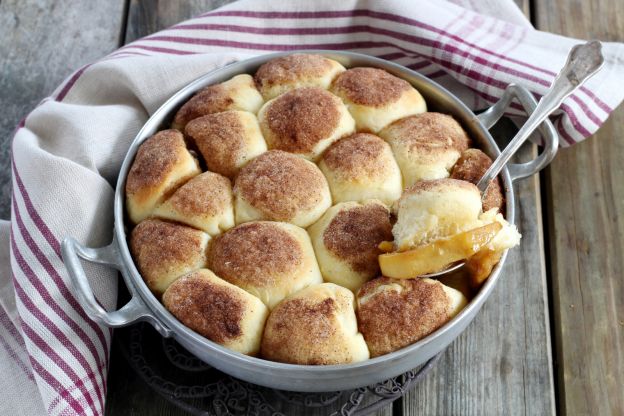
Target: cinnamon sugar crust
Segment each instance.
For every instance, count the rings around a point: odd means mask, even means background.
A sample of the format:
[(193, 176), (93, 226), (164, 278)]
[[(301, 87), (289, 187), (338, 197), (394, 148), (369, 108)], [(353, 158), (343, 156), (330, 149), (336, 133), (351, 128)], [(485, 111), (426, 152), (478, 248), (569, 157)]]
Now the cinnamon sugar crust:
[(242, 124), (237, 111), (226, 111), (219, 113), (206, 115), (195, 119), (189, 122), (185, 128), (185, 134), (193, 139), (207, 164), (208, 168), (223, 175), (230, 177), (236, 174), (237, 170), (235, 166), (237, 161), (244, 152), (245, 142), (244, 134), (245, 130)]
[(378, 247), (382, 241), (389, 241), (393, 239), (389, 212), (383, 205), (376, 203), (370, 203), (365, 205), (352, 207), (336, 214), (326, 229), (323, 234), (323, 242), (327, 249), (339, 258), (348, 262), (355, 271), (370, 275), (374, 275), (379, 272), (379, 265), (376, 257), (381, 253)]
[(388, 164), (384, 157), (384, 151), (390, 147), (380, 138), (372, 134), (366, 133), (356, 133), (338, 141), (328, 148), (323, 156), (323, 160), (327, 167), (345, 179), (356, 179), (364, 176), (372, 178), (382, 176), (389, 170)]
[(182, 133), (176, 130), (171, 129), (158, 132), (143, 142), (139, 148), (129, 172), (126, 181), (126, 195), (132, 195), (150, 188), (157, 188), (174, 169), (181, 157), (181, 152), (187, 152)]
[(182, 273), (203, 266), (207, 255), (204, 251), (205, 233), (190, 227), (155, 219), (147, 219), (138, 224), (130, 234), (130, 249), (136, 264), (143, 278), (152, 290), (159, 286), (159, 280), (163, 279), (168, 280), (177, 276), (169, 276), (178, 272)]
[(270, 148), (295, 153), (310, 153), (319, 142), (328, 138), (338, 126), (341, 115), (340, 108), (342, 104), (339, 99), (323, 89), (315, 87), (307, 87), (293, 90), (283, 94), (269, 103), (265, 115), (265, 119), (262, 123), (265, 137)]
[(298, 241), (288, 232), (272, 222), (252, 222), (239, 225), (219, 237), (213, 242), (209, 256), (209, 264), (211, 269), (222, 278), (234, 284), (252, 285), (258, 287), (272, 287), (278, 284), (276, 279), (285, 275), (294, 274), (303, 262), (304, 254)]
[(254, 77), (257, 87), (261, 89), (266, 86), (271, 86), (276, 84), (289, 83), (296, 81), (304, 77), (319, 77), (323, 75), (332, 68), (331, 61), (321, 55), (309, 54), (294, 54), (274, 59), (262, 65), (257, 71)]
[(364, 284), (358, 293), (358, 326), (366, 341), (372, 358), (378, 356), (392, 352), (411, 344), (426, 336), (440, 327), (449, 319), (449, 299), (441, 285), (436, 281), (427, 282), (420, 278), (412, 279), (390, 279), (386, 277), (379, 277)]
[(404, 92), (412, 88), (408, 82), (392, 75), (382, 69), (366, 67), (359, 67), (349, 69), (338, 76), (334, 81), (333, 86), (333, 90), (343, 97), (356, 104), (375, 107), (379, 107), (398, 100)]
[(420, 155), (424, 155), (429, 154), (434, 155), (453, 150), (460, 152), (467, 150), (471, 143), (470, 138), (457, 121), (452, 117), (445, 114), (433, 112), (427, 112), (406, 117), (395, 122), (385, 129), (385, 135), (407, 146), (410, 152), (415, 152)]
[(225, 111), (231, 109), (234, 104), (234, 100), (227, 89), (219, 84), (204, 87), (184, 104), (176, 114), (174, 118), (173, 124), (183, 127), (190, 121), (204, 115)]
[(172, 284), (163, 296), (163, 303), (168, 310), (186, 326), (207, 338), (215, 342), (222, 344), (242, 336), (243, 332), (241, 325), (245, 311), (245, 302), (234, 288), (217, 284), (202, 277), (202, 270), (185, 275)]
[(308, 210), (313, 208), (322, 201), (325, 190), (328, 189), (327, 181), (319, 169), (312, 163), (292, 154), (278, 150), (272, 150), (261, 155), (252, 161), (241, 170), (235, 182), (234, 192), (241, 194), (248, 203), (265, 214), (268, 219), (279, 221), (287, 221), (293, 218), (299, 210)]
[(230, 181), (225, 177), (213, 172), (205, 172), (190, 180), (175, 192), (167, 202), (171, 207), (182, 215), (191, 216), (199, 215), (206, 216), (211, 216), (220, 214), (223, 210), (229, 208), (232, 204), (232, 193)]

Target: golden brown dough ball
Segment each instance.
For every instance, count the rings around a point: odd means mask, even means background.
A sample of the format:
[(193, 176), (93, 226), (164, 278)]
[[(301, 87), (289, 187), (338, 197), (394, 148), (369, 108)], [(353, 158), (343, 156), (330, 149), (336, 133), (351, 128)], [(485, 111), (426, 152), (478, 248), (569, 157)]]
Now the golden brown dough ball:
[(450, 171), (459, 158), (462, 152), (467, 149), (470, 143), (470, 139), (459, 123), (450, 116), (440, 113), (428, 112), (402, 119), (390, 125), (380, 132), (380, 136), (389, 143), (403, 175), (405, 186), (410, 186), (418, 181), (444, 178), (449, 176)]
[(420, 93), (406, 81), (393, 75), (381, 69), (366, 67), (357, 67), (348, 70), (340, 74), (333, 82), (330, 91), (342, 99), (356, 122), (357, 130), (377, 133), (389, 124), (401, 118), (426, 111), (426, 104)]
[(207, 260), (207, 249), (210, 236), (202, 231), (189, 227), (155, 219), (148, 219), (136, 226), (131, 233), (130, 240), (130, 248), (136, 265), (143, 279), (151, 290), (158, 296), (162, 295), (169, 285), (182, 275), (190, 271), (205, 267)]
[(268, 309), (260, 300), (241, 289), (221, 279), (208, 269), (202, 269), (190, 273), (180, 278), (169, 287), (163, 296), (163, 302), (166, 308), (179, 320), (189, 328), (212, 341), (238, 352), (249, 355), (256, 355), (259, 351), (264, 326), (268, 313)]
[(323, 89), (316, 87), (306, 87), (289, 91), (266, 103), (260, 110), (258, 114), (261, 129), (269, 149), (281, 150), (300, 155), (310, 160), (316, 160), (327, 147), (342, 137), (355, 132), (355, 122), (340, 99)]
[(252, 159), (266, 151), (267, 147), (261, 132), (255, 114), (243, 111), (233, 110), (208, 115), (197, 118), (188, 123), (184, 133), (194, 141), (203, 157), (209, 170), (231, 178), (237, 174), (240, 168)]
[(209, 268), (223, 279), (247, 291), (262, 300), (271, 309), (288, 295), (308, 286), (323, 282), (309, 237), (305, 230), (291, 224), (275, 222), (261, 221), (241, 224), (212, 241), (209, 257)]
[(126, 195), (126, 205), (131, 221), (135, 224), (150, 216), (155, 207), (162, 202), (166, 196), (189, 179), (201, 173), (197, 160), (187, 150), (182, 133), (176, 130), (164, 130), (155, 134), (143, 142), (138, 150), (127, 177), (125, 189)]
[(436, 280), (424, 278), (406, 279), (392, 279), (381, 277), (365, 283), (357, 295), (358, 307), (357, 311), (359, 328), (364, 336), (372, 357), (383, 355), (403, 348), (425, 337), (439, 328), (455, 316), (467, 304), (467, 300), (461, 292), (446, 286)]
[(178, 222), (192, 226), (204, 231), (213, 237), (234, 226), (233, 197), (231, 183), (227, 178), (216, 173), (210, 172), (204, 172), (188, 181), (174, 192), (172, 196), (157, 208), (154, 212), (154, 216)]
[(286, 152), (275, 150), (264, 153), (245, 166), (240, 172), (235, 181), (234, 191), (235, 197), (235, 215), (237, 224), (255, 220), (267, 220), (287, 222), (305, 228), (317, 220), (331, 205), (331, 196), (328, 184), (322, 173), (315, 164), (302, 158)]
[(328, 181), (334, 203), (349, 201), (364, 201), (370, 199), (377, 199), (389, 206), (400, 197), (402, 189), (402, 179), (400, 170), (395, 160), (389, 145), (375, 135), (364, 133), (356, 133), (338, 141), (327, 149), (319, 163), (319, 167), (324, 174)]
[(287, 363), (313, 365), (347, 364), (369, 359), (369, 353), (361, 333), (358, 333), (353, 292), (328, 282), (304, 289), (285, 299), (274, 308), (267, 321), (261, 347), (261, 355), (267, 359)]
[(346, 70), (341, 64), (335, 61), (316, 54), (293, 54), (271, 60), (261, 66), (256, 73), (254, 77), (257, 86), (265, 100), (270, 100), (284, 93), (297, 88), (308, 87), (319, 87), (325, 89), (329, 88), (332, 81), (337, 75)]
[(208, 86), (202, 89), (198, 92), (179, 109), (175, 116), (172, 125), (173, 129), (183, 130), (187, 123), (196, 118), (209, 114), (221, 112), (229, 110), (239, 110), (246, 111), (256, 114), (264, 102), (255, 85), (253, 78), (247, 74), (240, 74), (223, 83)]
[(385, 206), (378, 201), (368, 201), (364, 203), (352, 202), (339, 203), (331, 208), (314, 224), (308, 229), (324, 280), (341, 285), (355, 292), (364, 283), (379, 274), (380, 270), (378, 257), (381, 253), (378, 247), (381, 241), (392, 241), (392, 226), (390, 222), (390, 214)]

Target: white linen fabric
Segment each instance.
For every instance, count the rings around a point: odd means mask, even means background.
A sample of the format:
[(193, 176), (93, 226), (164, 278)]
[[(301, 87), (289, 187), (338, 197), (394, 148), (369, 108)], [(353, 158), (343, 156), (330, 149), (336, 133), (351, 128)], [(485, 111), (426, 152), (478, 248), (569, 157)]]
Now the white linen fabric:
[[(60, 255), (60, 240), (69, 235), (92, 247), (108, 245), (112, 238), (112, 203), (116, 176), (125, 153), (142, 124), (170, 96), (193, 79), (233, 61), (264, 52), (304, 49), (350, 50), (385, 58), (419, 71), (450, 89), (473, 109), (485, 108), (497, 100), (509, 83), (519, 83), (530, 89), (537, 97), (545, 92), (564, 61), (570, 48), (581, 41), (534, 30), (511, 0), (462, 1), (421, 0), (416, 4), (404, 0), (368, 1), (243, 0), (207, 13), (130, 44), (104, 58), (75, 72), (19, 124), (13, 143), (13, 193), (11, 222), (0, 222), (0, 375), (0, 414), (102, 415), (104, 408), (111, 330), (90, 320), (77, 302)], [(623, 98), (622, 87), (624, 45), (605, 42), (603, 50), (606, 60), (605, 68), (565, 103), (553, 118), (565, 147), (593, 134)], [(116, 274), (104, 267), (85, 266), (98, 301), (110, 310), (116, 305)], [(510, 114), (523, 114), (518, 107), (512, 107)]]

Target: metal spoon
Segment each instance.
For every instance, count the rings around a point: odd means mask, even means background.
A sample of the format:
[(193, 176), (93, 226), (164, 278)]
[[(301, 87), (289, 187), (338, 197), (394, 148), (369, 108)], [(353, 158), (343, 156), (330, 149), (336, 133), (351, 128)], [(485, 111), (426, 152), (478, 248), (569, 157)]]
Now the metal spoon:
[[(568, 56), (567, 61), (551, 85), (550, 89), (539, 101), (535, 110), (501, 154), (495, 160), (476, 185), (483, 197), (488, 187), (519, 148), (549, 115), (559, 107), (563, 101), (567, 97), (598, 71), (605, 61), (601, 52), (602, 44), (598, 41), (594, 40), (581, 45), (577, 45), (572, 48)], [(421, 277), (437, 277), (456, 270), (463, 266), (465, 262), (459, 262), (444, 270), (424, 275)]]

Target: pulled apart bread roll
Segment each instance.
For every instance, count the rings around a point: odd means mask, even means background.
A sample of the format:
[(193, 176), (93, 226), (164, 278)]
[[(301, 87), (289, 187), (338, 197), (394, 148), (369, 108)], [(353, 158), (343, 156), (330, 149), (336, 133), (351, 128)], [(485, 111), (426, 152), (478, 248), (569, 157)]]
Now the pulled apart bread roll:
[(340, 99), (323, 89), (316, 87), (309, 87), (295, 89), (267, 102), (260, 110), (258, 114), (261, 129), (269, 149), (281, 150), (300, 155), (310, 160), (316, 160), (326, 148), (343, 136), (353, 133), (355, 129), (355, 122)]
[(467, 304), (467, 300), (463, 294), (457, 290), (446, 286), (436, 280), (421, 278), (405, 280), (395, 280), (384, 277), (380, 277), (364, 284), (357, 295), (357, 311), (359, 328), (365, 339), (372, 358), (398, 350), (415, 342), (425, 337), (443, 325), (456, 315)]
[(410, 186), (421, 180), (426, 180), (446, 178), (464, 150), (470, 145), (470, 139), (459, 123), (449, 115), (432, 112), (424, 113), (404, 118), (393, 123), (380, 132), (380, 136), (389, 143), (403, 175), (405, 186)]
[[(397, 204), (397, 221), (393, 227), (394, 247), (396, 252), (383, 254), (379, 258), (382, 273), (387, 276), (397, 278), (411, 278), (440, 271), (457, 262), (467, 260), (475, 274), (475, 283), (483, 281), (501, 257), (501, 252), (518, 244), (521, 236), (514, 225), (507, 222), (495, 207), (482, 213), (480, 192), (474, 184), (461, 180), (447, 178), (418, 182), (404, 192)], [(483, 250), (497, 253), (484, 254)]]
[(130, 248), (138, 270), (149, 288), (158, 296), (162, 295), (169, 285), (182, 275), (193, 270), (205, 267), (207, 260), (207, 248), (210, 236), (204, 232), (185, 226), (155, 219), (149, 219), (142, 222), (133, 229), (130, 238)]
[(333, 82), (330, 91), (338, 96), (343, 100), (356, 122), (357, 131), (366, 131), (376, 133), (394, 121), (410, 115), (426, 112), (426, 104), (420, 93), (406, 81), (392, 75), (381, 69), (365, 67), (350, 69), (340, 74)]
[(185, 132), (195, 143), (204, 159), (209, 170), (233, 178), (248, 161), (265, 152), (267, 148), (255, 115), (249, 112), (233, 110), (207, 115), (194, 119), (186, 125)]
[(310, 87), (319, 87), (327, 90), (334, 78), (340, 73), (346, 70), (340, 63), (322, 56), (313, 54), (294, 54), (286, 56), (274, 59), (262, 65), (255, 74), (254, 78), (260, 92), (265, 100), (270, 100), (284, 93), (297, 88)]
[(334, 203), (349, 201), (364, 201), (370, 199), (377, 199), (389, 206), (400, 197), (403, 186), (400, 169), (393, 156), (389, 145), (377, 136), (365, 133), (356, 133), (338, 141), (328, 148), (319, 163), (319, 167), (326, 177), (330, 187)]
[(234, 77), (227, 81), (217, 84), (208, 86), (202, 89), (197, 93), (179, 109), (174, 118), (172, 125), (173, 129), (183, 130), (187, 123), (196, 118), (209, 114), (221, 112), (228, 110), (239, 110), (246, 111), (256, 114), (264, 102), (262, 97), (256, 88), (253, 78), (247, 74), (241, 74)]
[(185, 275), (180, 278), (168, 288), (163, 297), (164, 306), (185, 325), (201, 335), (223, 346), (247, 355), (256, 355), (259, 350), (264, 326), (268, 313), (268, 309), (260, 300), (241, 289), (221, 279), (208, 269), (201, 269)]
[(481, 211), (481, 198), (480, 193), (476, 186), (468, 182), (449, 178), (426, 181), (421, 181), (405, 190), (396, 205), (397, 211), (397, 221), (392, 229), (395, 240), (395, 247), (399, 250), (404, 250), (410, 247), (422, 245), (440, 238), (444, 238), (477, 226), (477, 221)]
[(164, 130), (155, 134), (142, 143), (138, 150), (127, 177), (125, 189), (126, 195), (126, 207), (131, 221), (136, 224), (150, 216), (155, 207), (162, 202), (166, 196), (189, 179), (201, 173), (197, 160), (190, 154), (185, 145), (183, 136), (178, 130)]
[(309, 238), (305, 230), (291, 224), (274, 222), (248, 222), (234, 228), (214, 240), (211, 246), (209, 257), (209, 268), (225, 280), (242, 288), (260, 299), (271, 309), (288, 295), (308, 286), (322, 283), (322, 279)]
[(174, 194), (154, 211), (154, 216), (178, 222), (192, 226), (204, 231), (213, 237), (234, 226), (233, 197), (230, 180), (216, 173), (210, 172), (204, 172), (190, 180), (176, 190)]
[(264, 358), (285, 363), (317, 365), (346, 364), (365, 360), (369, 358), (369, 352), (363, 337), (358, 331), (355, 313), (354, 295), (351, 291), (331, 283), (324, 283), (304, 289), (285, 299), (274, 308), (267, 321), (261, 345), (261, 353)]
[(269, 220), (287, 222), (304, 228), (315, 222), (331, 205), (331, 196), (328, 184), (322, 173), (315, 164), (295, 155), (281, 151), (273, 150), (262, 154), (244, 167), (236, 178), (234, 187), (236, 224), (256, 220)]
[(355, 202), (347, 202), (338, 204), (329, 209), (322, 218), (308, 229), (323, 276), (325, 281), (335, 283), (345, 287), (355, 292), (365, 282), (378, 275), (380, 270), (377, 258), (381, 253), (378, 247), (382, 241), (392, 240), (392, 226), (390, 222), (390, 215), (386, 207), (378, 201), (369, 201), (362, 204)]

